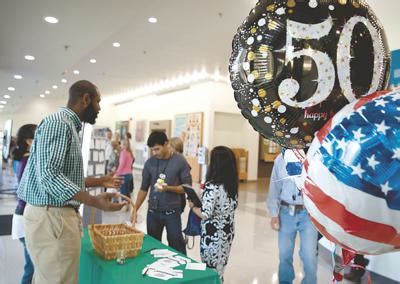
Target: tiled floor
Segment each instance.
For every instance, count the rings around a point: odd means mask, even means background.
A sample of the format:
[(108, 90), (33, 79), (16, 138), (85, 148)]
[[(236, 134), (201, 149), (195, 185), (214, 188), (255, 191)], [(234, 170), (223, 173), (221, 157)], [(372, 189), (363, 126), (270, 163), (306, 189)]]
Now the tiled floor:
[[(239, 206), (236, 212), (236, 235), (234, 240), (229, 262), (225, 274), (225, 283), (230, 284), (246, 284), (277, 283), (278, 252), (277, 247), (277, 233), (271, 230), (269, 226), (269, 219), (265, 210), (265, 202), (267, 191), (267, 180), (263, 179), (256, 182), (241, 183), (240, 187)], [(21, 244), (17, 241), (13, 241), (10, 236), (2, 236), (0, 239), (0, 284), (11, 284), (18, 283), (22, 274), (24, 260), (22, 248)], [(331, 264), (324, 258), (320, 257), (318, 267), (318, 283), (332, 283)], [(15, 197), (8, 195), (0, 194), (0, 215), (7, 214), (12, 214), (16, 203)], [(118, 223), (123, 222), (128, 219), (127, 213), (120, 212), (116, 213), (103, 213), (103, 223)], [(295, 283), (301, 283), (302, 271), (296, 249), (295, 263), (296, 275)], [(197, 237), (194, 248), (188, 251), (188, 255), (196, 260), (200, 260), (199, 253), (199, 241)], [(139, 210), (139, 223), (137, 227), (146, 232), (144, 216), (145, 217), (146, 208), (144, 207)], [(182, 217), (185, 228), (188, 212), (187, 207)]]

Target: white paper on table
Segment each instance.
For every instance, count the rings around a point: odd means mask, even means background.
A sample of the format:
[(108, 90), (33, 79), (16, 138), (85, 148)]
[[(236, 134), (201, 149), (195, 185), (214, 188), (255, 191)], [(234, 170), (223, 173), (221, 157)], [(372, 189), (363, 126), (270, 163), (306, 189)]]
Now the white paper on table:
[(181, 264), (178, 261), (167, 258), (162, 258), (158, 260), (149, 266), (157, 269), (161, 267), (166, 268), (171, 268), (179, 266)]
[(151, 253), (153, 256), (157, 258), (168, 257), (173, 256), (178, 254), (174, 252), (167, 249), (155, 249), (157, 250), (152, 250)]
[(181, 264), (186, 264), (192, 262), (191, 259), (183, 257), (179, 255), (175, 255), (168, 258), (176, 260)]
[(170, 250), (166, 249), (155, 249), (151, 251), (151, 253), (152, 255), (157, 254), (167, 254), (171, 252)]
[(204, 263), (188, 263), (185, 268), (188, 270), (206, 270), (206, 264)]
[(164, 280), (168, 280), (174, 277), (170, 276), (172, 275), (168, 275), (164, 273), (152, 270), (147, 270), (149, 271), (145, 274), (150, 277), (159, 279)]
[(171, 278), (183, 278), (183, 271), (181, 270), (176, 270), (169, 267), (167, 267), (161, 264), (157, 262), (154, 263), (148, 266), (141, 272), (144, 273), (143, 271), (147, 271), (145, 273), (150, 276), (151, 276), (152, 273), (157, 274), (155, 273), (164, 274)]

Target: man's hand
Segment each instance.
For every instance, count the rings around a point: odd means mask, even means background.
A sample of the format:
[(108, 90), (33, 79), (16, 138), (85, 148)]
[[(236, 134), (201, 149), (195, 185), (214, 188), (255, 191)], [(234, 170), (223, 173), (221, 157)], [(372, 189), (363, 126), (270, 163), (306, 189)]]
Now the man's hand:
[(106, 211), (117, 211), (121, 209), (124, 205), (128, 205), (128, 202), (126, 201), (119, 203), (112, 203), (111, 199), (114, 198), (118, 197), (120, 195), (117, 193), (108, 193), (104, 192), (94, 197), (94, 199), (93, 206), (99, 209)]
[(120, 188), (120, 187), (123, 183), (123, 177), (115, 176), (113, 176), (113, 173), (111, 173), (101, 177), (102, 181), (103, 187), (110, 188)]
[(161, 183), (157, 183), (156, 182), (155, 187), (158, 190), (156, 191), (162, 192), (166, 192), (168, 187), (168, 184), (164, 183), (160, 184)]
[(193, 202), (190, 200), (187, 201), (190, 209), (192, 209), (194, 206)]
[(280, 222), (279, 217), (272, 217), (270, 221), (271, 228), (274, 230), (279, 231), (280, 227)]

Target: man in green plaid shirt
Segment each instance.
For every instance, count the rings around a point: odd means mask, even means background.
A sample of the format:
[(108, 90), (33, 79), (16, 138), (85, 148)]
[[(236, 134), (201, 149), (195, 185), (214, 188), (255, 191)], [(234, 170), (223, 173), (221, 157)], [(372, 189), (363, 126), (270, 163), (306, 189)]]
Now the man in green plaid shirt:
[(64, 283), (78, 284), (79, 263), (81, 244), (81, 220), (78, 211), (80, 202), (103, 210), (112, 211), (120, 210), (125, 203), (112, 203), (111, 198), (117, 194), (107, 193), (93, 196), (85, 191), (86, 187), (100, 186), (118, 188), (121, 183), (120, 179), (107, 176), (100, 178), (84, 178), (80, 139), (78, 134), (82, 126), (82, 122), (94, 124), (100, 109), (100, 94), (96, 86), (88, 81), (79, 81), (70, 86), (68, 105), (57, 112), (43, 119), (36, 131), (29, 159), (17, 192), (19, 198), (27, 202), (24, 214), (26, 239), (26, 244), (35, 268), (33, 283), (47, 284)]

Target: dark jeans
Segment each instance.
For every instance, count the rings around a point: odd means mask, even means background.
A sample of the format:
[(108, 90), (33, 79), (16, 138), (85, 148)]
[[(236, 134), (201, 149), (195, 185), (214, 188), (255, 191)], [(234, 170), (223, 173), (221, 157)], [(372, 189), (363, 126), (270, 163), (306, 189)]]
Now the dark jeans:
[(131, 174), (120, 175), (123, 177), (123, 183), (120, 188), (120, 193), (125, 195), (129, 197), (131, 196), (129, 196), (133, 191), (133, 175)]
[(147, 233), (151, 236), (161, 241), (163, 229), (166, 227), (168, 244), (169, 246), (186, 255), (186, 247), (182, 232), (181, 213), (179, 209), (164, 211), (158, 211), (149, 209), (147, 216)]
[(22, 243), (24, 247), (25, 262), (24, 269), (24, 273), (21, 282), (21, 284), (30, 284), (32, 281), (32, 279), (34, 271), (34, 267), (31, 259), (26, 247), (25, 240), (25, 238), (19, 238), (20, 242)]

